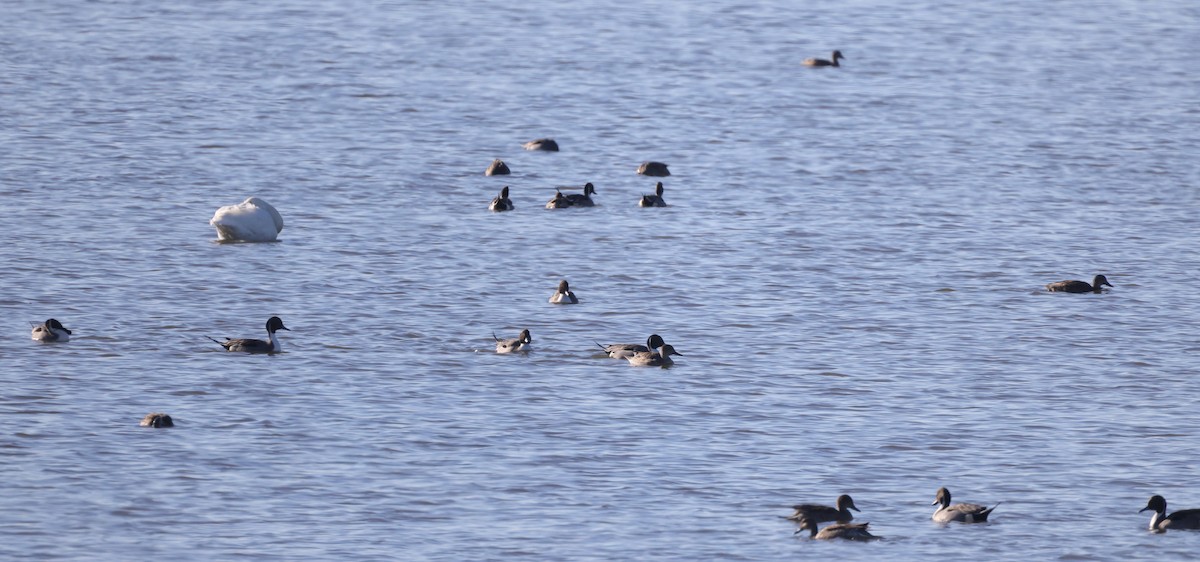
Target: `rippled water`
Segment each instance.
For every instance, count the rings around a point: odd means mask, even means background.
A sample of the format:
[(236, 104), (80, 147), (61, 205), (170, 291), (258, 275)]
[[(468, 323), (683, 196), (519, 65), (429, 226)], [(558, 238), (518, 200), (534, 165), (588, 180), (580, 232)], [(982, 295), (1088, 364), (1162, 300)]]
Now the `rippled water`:
[[(1200, 546), (1198, 533), (1147, 534), (1140, 508), (1157, 492), (1178, 508), (1196, 507), (1197, 304), (1189, 298), (1200, 260), (1197, 247), (1200, 117), (1195, 49), (1200, 9), (1188, 2), (1016, 2), (967, 8), (957, 3), (642, 2), (394, 3), (294, 2), (10, 2), (0, 45), (0, 193), (10, 243), (0, 252), (3, 378), (0, 399), (0, 557), (47, 560), (554, 559), (1016, 559), (1113, 560), (1190, 557)], [(881, 543), (823, 545), (792, 536), (791, 503), (828, 501), (850, 492)], [(208, 217), (252, 194), (274, 203), (288, 225), (276, 244), (217, 244)], [(596, 356), (595, 342), (639, 341), (656, 331), (685, 354), (671, 370), (639, 369)], [(928, 521), (935, 489), (946, 485), (959, 500), (1002, 504), (988, 525), (941, 528)], [(204, 337), (260, 337), (266, 317), (285, 319), (284, 355), (227, 355)], [(596, 183), (597, 208), (544, 211), (554, 186)], [(635, 207), (654, 182), (633, 172), (646, 159), (669, 163), (665, 210)], [(1116, 286), (1104, 295), (1046, 294), (1044, 283), (1102, 273)], [(52, 316), (76, 332), (69, 344), (32, 343), (27, 324)], [(526, 356), (495, 356), (491, 333), (511, 337), (529, 327), (536, 350)], [(798, 61), (839, 48), (848, 56), (842, 69), (805, 69)], [(545, 303), (560, 278), (569, 279), (583, 303), (562, 308)], [(501, 186), (510, 184), (517, 211), (491, 215), (484, 208)], [(170, 412), (178, 427), (159, 431), (136, 426), (147, 411)], [(523, 152), (521, 142), (553, 136), (561, 153)], [(492, 158), (504, 158), (514, 175), (483, 177)]]

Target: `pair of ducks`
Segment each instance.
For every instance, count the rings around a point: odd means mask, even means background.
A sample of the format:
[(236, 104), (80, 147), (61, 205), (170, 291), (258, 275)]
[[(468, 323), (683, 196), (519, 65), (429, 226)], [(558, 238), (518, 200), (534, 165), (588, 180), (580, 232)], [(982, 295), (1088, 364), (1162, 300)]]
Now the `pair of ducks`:
[[(646, 345), (636, 344), (613, 344), (605, 345), (597, 343), (609, 357), (628, 360), (631, 366), (643, 366), (668, 367), (674, 363), (670, 355), (683, 356), (670, 345), (665, 343), (661, 336), (653, 333), (647, 340)], [(517, 338), (499, 339), (493, 331), (496, 353), (501, 354), (507, 354), (529, 351), (532, 341), (529, 329), (523, 329)]]
[[(596, 193), (594, 185), (589, 182), (584, 185), (582, 194), (573, 194), (565, 195), (556, 187), (556, 196), (545, 205), (546, 209), (560, 209), (574, 207), (592, 207), (596, 205), (590, 196)], [(488, 209), (494, 212), (510, 211), (516, 209), (509, 195), (509, 186), (504, 186), (498, 195), (490, 203)], [(637, 204), (641, 207), (667, 207), (663, 198), (664, 188), (662, 182), (657, 182), (654, 195), (643, 195)]]
[[(209, 339), (223, 346), (227, 351), (253, 353), (278, 353), (282, 351), (280, 343), (276, 335), (277, 330), (288, 330), (279, 317), (273, 316), (266, 322), (266, 329), (268, 333), (268, 340), (248, 339), (236, 339), (228, 338), (223, 342), (210, 337)], [(41, 342), (68, 342), (72, 332), (55, 319), (51, 318), (39, 325), (34, 326), (32, 332), (32, 339)]]
[[(849, 510), (859, 511), (850, 496), (843, 494), (836, 499), (836, 507), (813, 504), (802, 504), (793, 506), (795, 513), (787, 518), (798, 522), (801, 526), (797, 533), (808, 531), (811, 538), (821, 540), (841, 539), (845, 540), (866, 541), (880, 539), (867, 530), (869, 523), (851, 524), (853, 517)], [(938, 506), (931, 517), (933, 521), (944, 524), (955, 522), (971, 523), (986, 522), (990, 513), (1000, 504), (990, 507), (969, 503), (951, 503), (951, 494), (947, 488), (943, 487), (937, 490), (935, 500), (930, 504)], [(836, 523), (818, 531), (817, 523), (831, 521)]]

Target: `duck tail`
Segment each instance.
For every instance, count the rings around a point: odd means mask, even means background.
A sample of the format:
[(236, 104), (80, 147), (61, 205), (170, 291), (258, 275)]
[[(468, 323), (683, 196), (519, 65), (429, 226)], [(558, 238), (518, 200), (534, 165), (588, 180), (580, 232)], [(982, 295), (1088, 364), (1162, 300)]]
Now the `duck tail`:
[(598, 347), (607, 352), (607, 348), (603, 345), (598, 342), (595, 342)]
[(207, 338), (216, 343), (217, 343), (223, 347), (227, 348), (226, 342), (222, 342), (216, 339), (209, 336), (204, 336)]
[(494, 340), (498, 342), (500, 341), (498, 337), (495, 334), (493, 330), (493, 336)]
[(987, 519), (987, 517), (1003, 502), (998, 502), (997, 504), (987, 509), (981, 513), (983, 521)]

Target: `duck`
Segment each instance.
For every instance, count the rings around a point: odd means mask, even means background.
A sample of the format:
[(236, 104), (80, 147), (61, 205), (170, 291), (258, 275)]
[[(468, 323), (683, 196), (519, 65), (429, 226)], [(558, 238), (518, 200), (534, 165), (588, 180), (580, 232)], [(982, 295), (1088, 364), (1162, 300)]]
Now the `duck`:
[(624, 359), (636, 353), (654, 351), (661, 347), (664, 343), (663, 339), (657, 334), (653, 334), (648, 337), (645, 345), (639, 344), (614, 344), (604, 345), (596, 342), (599, 347), (611, 358), (620, 359)]
[(267, 341), (256, 339), (234, 339), (228, 338), (223, 342), (210, 337), (209, 339), (221, 345), (229, 352), (241, 352), (257, 354), (274, 354), (282, 351), (280, 342), (276, 335), (276, 330), (291, 330), (285, 327), (281, 319), (273, 315), (266, 323), (266, 328), (269, 337)]
[(529, 329), (523, 329), (520, 333), (518, 338), (512, 339), (499, 339), (493, 331), (493, 337), (496, 342), (496, 353), (501, 354), (506, 354), (516, 352), (527, 352), (532, 341)]
[(1154, 511), (1149, 526), (1151, 532), (1161, 533), (1171, 529), (1200, 529), (1200, 509), (1189, 509), (1176, 511), (1166, 516), (1167, 504), (1165, 498), (1159, 495), (1153, 495), (1149, 500), (1146, 506), (1139, 513), (1149, 510)]
[(638, 175), (644, 175), (654, 177), (662, 177), (671, 176), (666, 163), (652, 161), (642, 162), (637, 171)]
[(556, 196), (546, 204), (546, 209), (558, 209), (567, 208), (572, 206), (572, 201), (567, 197), (562, 194), (560, 190), (556, 189)]
[(228, 242), (236, 241), (247, 242), (271, 242), (276, 240), (284, 225), (282, 217), (272, 205), (257, 197), (250, 197), (239, 204), (220, 207), (210, 221), (210, 225), (216, 228), (219, 241)]
[(489, 211), (497, 212), (510, 211), (514, 209), (514, 206), (512, 202), (509, 198), (509, 186), (504, 186), (501, 190), (499, 195), (492, 200), (489, 206)]
[(811, 67), (840, 67), (839, 60), (845, 58), (843, 54), (838, 50), (834, 50), (831, 56), (831, 60), (827, 60), (818, 58), (807, 58), (802, 63), (803, 65)]
[(511, 172), (509, 168), (503, 160), (495, 158), (485, 171), (485, 176), (504, 175), (509, 175)]
[(595, 205), (590, 196), (596, 193), (593, 183), (587, 182), (583, 187), (583, 194), (571, 194), (566, 196), (570, 202), (571, 206), (586, 207), (592, 207)]
[(559, 147), (555, 140), (547, 138), (540, 138), (524, 143), (523, 147), (525, 150), (538, 151), (559, 151)]
[(569, 283), (565, 280), (561, 280), (556, 291), (549, 299), (549, 303), (556, 304), (578, 304), (579, 301), (575, 294), (569, 289)]
[(657, 182), (655, 190), (655, 195), (643, 195), (639, 203), (639, 207), (663, 207), (667, 206), (664, 199), (663, 200), (664, 187), (662, 182)]
[(999, 503), (989, 508), (982, 505), (966, 503), (951, 504), (951, 494), (947, 488), (943, 487), (937, 490), (935, 501), (930, 504), (939, 506), (932, 515), (933, 521), (940, 523), (958, 522), (971, 523), (986, 522), (991, 512), (998, 507)]
[(1051, 292), (1084, 293), (1102, 293), (1102, 286), (1112, 286), (1104, 275), (1096, 275), (1091, 284), (1084, 281), (1076, 280), (1066, 280), (1053, 283), (1046, 285), (1047, 290)]
[(143, 427), (163, 428), (168, 427), (174, 427), (173, 421), (170, 415), (163, 413), (149, 413), (140, 421), (139, 425)]
[(51, 318), (40, 324), (35, 324), (32, 329), (31, 336), (33, 340), (46, 343), (57, 342), (65, 342), (69, 341), (72, 332), (61, 324), (58, 320)]
[(631, 366), (653, 366), (667, 368), (675, 363), (669, 356), (674, 355), (683, 356), (678, 352), (669, 344), (664, 344), (656, 351), (637, 352), (625, 358), (629, 361)]
[(801, 519), (801, 528), (794, 533), (799, 534), (806, 530), (810, 532), (810, 538), (818, 540), (828, 540), (837, 539), (857, 541), (865, 541), (876, 540), (881, 538), (870, 533), (867, 528), (870, 522), (855, 524), (845, 524), (841, 523), (830, 525), (818, 531), (816, 522), (809, 519)]
[(795, 513), (787, 518), (798, 521), (807, 520), (817, 523), (832, 521), (839, 523), (848, 523), (853, 520), (853, 515), (849, 510), (860, 511), (854, 504), (851, 496), (844, 494), (835, 499), (837, 508), (818, 504), (801, 504), (793, 506)]

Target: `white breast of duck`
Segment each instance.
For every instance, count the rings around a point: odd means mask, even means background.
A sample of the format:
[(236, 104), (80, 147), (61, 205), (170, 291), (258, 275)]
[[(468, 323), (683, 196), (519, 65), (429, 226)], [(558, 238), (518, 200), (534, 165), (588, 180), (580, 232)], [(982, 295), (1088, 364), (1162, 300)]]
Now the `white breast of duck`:
[(33, 327), (31, 334), (33, 340), (41, 342), (65, 342), (69, 341), (72, 332), (55, 319), (49, 319), (42, 323)]

